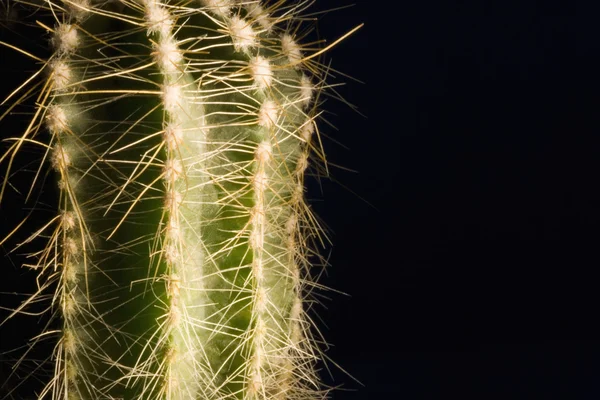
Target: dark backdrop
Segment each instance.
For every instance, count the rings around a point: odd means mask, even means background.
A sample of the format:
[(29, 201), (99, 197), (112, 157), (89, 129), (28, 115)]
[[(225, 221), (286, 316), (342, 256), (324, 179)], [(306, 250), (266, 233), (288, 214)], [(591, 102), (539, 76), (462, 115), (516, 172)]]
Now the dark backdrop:
[[(366, 85), (349, 84), (345, 91), (369, 118), (345, 116), (337, 120), (340, 131), (337, 137), (349, 150), (330, 145), (330, 160), (359, 172), (336, 171), (337, 178), (358, 195), (353, 195), (335, 183), (324, 184), (324, 201), (315, 206), (334, 231), (329, 284), (352, 297), (334, 296), (323, 316), (330, 328), (331, 357), (367, 386), (355, 392), (339, 393), (335, 399), (435, 399), (458, 398), (495, 399), (596, 399), (600, 397), (600, 332), (597, 321), (600, 292), (600, 195), (598, 177), (600, 170), (600, 41), (599, 8), (590, 2), (524, 1), (419, 1), (385, 5), (362, 1), (347, 19), (365, 21), (365, 29), (330, 54), (338, 67), (365, 81)], [(346, 378), (350, 388), (361, 388)]]

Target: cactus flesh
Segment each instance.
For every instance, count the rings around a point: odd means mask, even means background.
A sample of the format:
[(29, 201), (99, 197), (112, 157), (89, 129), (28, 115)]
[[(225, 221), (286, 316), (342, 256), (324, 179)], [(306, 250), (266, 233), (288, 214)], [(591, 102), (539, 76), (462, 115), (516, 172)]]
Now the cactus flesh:
[[(311, 161), (324, 159), (317, 128), (318, 107), (327, 69), (316, 61), (317, 50), (301, 46), (300, 19), (311, 1), (262, 3), (254, 0), (132, 0), (110, 1), (80, 0), (44, 0), (37, 4), (38, 11), (52, 16), (53, 25), (40, 24), (51, 36), (52, 55), (44, 61), (34, 93), (36, 106), (26, 130), (11, 143), (1, 162), (9, 167), (22, 148), (31, 145), (44, 148), (42, 167), (49, 164), (58, 183), (58, 209), (53, 219), (31, 237), (48, 239), (43, 250), (35, 254), (33, 266), (39, 271), (40, 292), (51, 292), (51, 310), (59, 328), (51, 331), (56, 343), (50, 362), (54, 372), (37, 398), (58, 399), (322, 399), (329, 391), (320, 383), (316, 368), (322, 355), (308, 311), (313, 283), (311, 265), (322, 262), (315, 250), (324, 234), (304, 198), (304, 175)], [(29, 300), (12, 314), (25, 310)], [(1, 193), (10, 189), (5, 179)]]

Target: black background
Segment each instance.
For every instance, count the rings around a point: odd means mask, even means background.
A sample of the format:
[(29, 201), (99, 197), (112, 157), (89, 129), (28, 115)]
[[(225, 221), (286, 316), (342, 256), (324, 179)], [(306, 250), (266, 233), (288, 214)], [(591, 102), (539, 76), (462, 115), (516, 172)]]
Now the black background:
[[(317, 311), (323, 321), (319, 325), (332, 346), (327, 355), (363, 384), (361, 386), (329, 362), (336, 385), (344, 385), (332, 396), (337, 400), (474, 398), (481, 399), (596, 399), (600, 397), (600, 331), (597, 326), (600, 276), (600, 196), (598, 175), (600, 171), (600, 40), (599, 7), (583, 2), (532, 1), (426, 1), (386, 4), (361, 0), (353, 7), (326, 14), (319, 24), (319, 35), (332, 41), (362, 22), (366, 26), (329, 52), (332, 66), (366, 84), (344, 78), (331, 81), (348, 83), (335, 89), (367, 116), (363, 117), (333, 98), (326, 102), (327, 117), (339, 130), (323, 127), (334, 180), (309, 183), (313, 207), (329, 227), (333, 244), (328, 271), (321, 282), (348, 295), (330, 292)], [(2, 49), (3, 89), (20, 81), (9, 78), (22, 67), (4, 60), (27, 61)], [(12, 286), (20, 271), (9, 261), (3, 263), (2, 291)], [(320, 1), (318, 9), (336, 8), (345, 1)], [(0, 214), (7, 223), (17, 219), (3, 204)], [(12, 341), (11, 333), (1, 329), (3, 345)]]
[(346, 114), (340, 119), (338, 140), (351, 149), (347, 151), (331, 146), (328, 154), (333, 162), (358, 171), (354, 174), (336, 170), (338, 179), (375, 207), (370, 207), (335, 183), (325, 184), (324, 201), (316, 206), (335, 233), (328, 284), (352, 296), (336, 296), (322, 316), (330, 328), (331, 356), (365, 385), (365, 389), (345, 379), (357, 392), (337, 393), (335, 399), (431, 399), (454, 398), (501, 399), (595, 399), (600, 397), (600, 332), (598, 328), (600, 194), (597, 175), (600, 170), (599, 69), (600, 33), (597, 8), (585, 2), (521, 1), (424, 1), (382, 6), (363, 1), (346, 20), (363, 20), (366, 28), (330, 54), (338, 67), (367, 82), (364, 87), (350, 83), (346, 92), (369, 118), (363, 119)]

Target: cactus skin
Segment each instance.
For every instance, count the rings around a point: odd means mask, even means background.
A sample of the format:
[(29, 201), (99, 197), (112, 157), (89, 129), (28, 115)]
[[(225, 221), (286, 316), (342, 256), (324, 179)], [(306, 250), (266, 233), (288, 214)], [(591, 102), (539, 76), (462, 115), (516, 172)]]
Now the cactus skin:
[[(314, 250), (323, 233), (304, 198), (304, 177), (311, 153), (323, 160), (315, 122), (326, 69), (305, 55), (294, 32), (307, 1), (261, 4), (257, 1), (212, 0), (194, 1), (131, 0), (119, 1), (55, 0), (42, 2), (41, 12), (53, 12), (55, 25), (49, 27), (53, 54), (45, 63), (43, 81), (35, 95), (38, 104), (28, 128), (1, 159), (9, 166), (28, 140), (45, 149), (42, 165), (53, 167), (59, 189), (57, 216), (31, 238), (50, 234), (50, 240), (34, 262), (45, 291), (53, 290), (52, 311), (60, 321), (52, 360), (54, 375), (37, 397), (51, 399), (322, 399), (330, 391), (320, 383), (315, 367), (322, 355), (307, 313), (313, 286), (310, 268), (322, 261)], [(25, 309), (30, 299), (12, 315)]]

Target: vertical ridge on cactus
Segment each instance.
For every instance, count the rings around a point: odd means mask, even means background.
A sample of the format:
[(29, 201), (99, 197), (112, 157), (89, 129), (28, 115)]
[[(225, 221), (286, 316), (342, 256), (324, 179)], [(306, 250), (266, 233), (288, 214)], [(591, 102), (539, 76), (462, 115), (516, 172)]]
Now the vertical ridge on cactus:
[(32, 81), (20, 87), (37, 105), (27, 128), (0, 159), (12, 174), (12, 162), (29, 144), (44, 149), (40, 170), (52, 167), (59, 192), (57, 215), (27, 240), (47, 239), (42, 250), (31, 255), (35, 262), (29, 266), (39, 271), (40, 290), (8, 317), (24, 312), (30, 303), (48, 297), (55, 328), (41, 334), (57, 338), (49, 363), (53, 373), (42, 391), (31, 395), (41, 399), (323, 399), (330, 390), (321, 383), (316, 367), (323, 357), (308, 314), (313, 286), (311, 267), (321, 263), (315, 244), (325, 236), (304, 198), (304, 177), (314, 151), (322, 160), (316, 121), (327, 70), (307, 56), (296, 38), (302, 14), (312, 1), (289, 1), (175, 0), (38, 0), (37, 12), (55, 22), (38, 24), (49, 32), (52, 55), (45, 62), (46, 75), (36, 87)]

